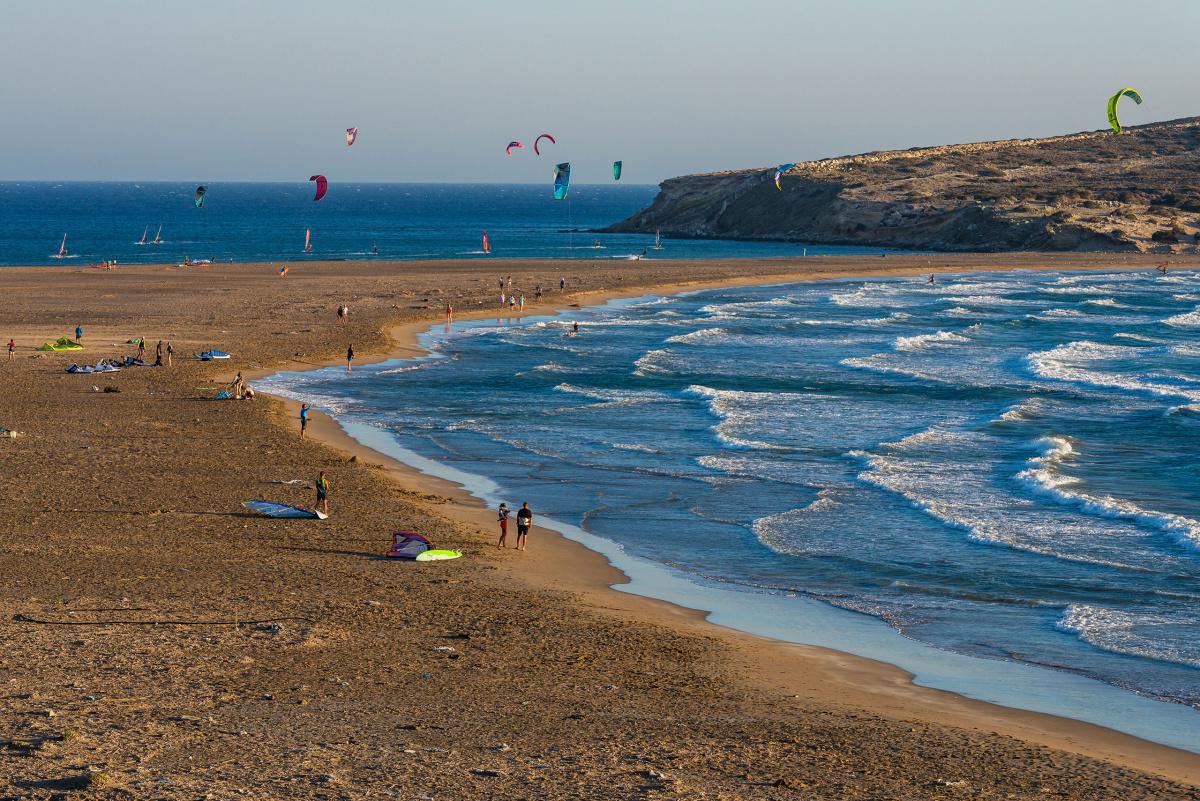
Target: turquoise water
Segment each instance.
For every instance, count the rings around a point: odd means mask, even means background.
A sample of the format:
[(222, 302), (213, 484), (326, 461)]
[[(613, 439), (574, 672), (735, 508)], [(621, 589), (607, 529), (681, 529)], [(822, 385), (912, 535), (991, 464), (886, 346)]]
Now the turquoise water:
[[(721, 598), (730, 624), (805, 642), (791, 629), (812, 623), (815, 608), (874, 622), (857, 651), (853, 642), (822, 643), (880, 658), (905, 651), (873, 626), (973, 663), (1047, 667), (1083, 682), (1066, 693), (1046, 690), (1039, 704), (1019, 697), (1026, 679), (1013, 679), (1007, 693), (943, 676), (927, 653), (909, 667), (931, 683), (993, 700), (1088, 719), (1119, 707), (1106, 693), (1166, 700), (1127, 714), (1156, 730), (1188, 731), (1200, 700), (1200, 461), (1200, 276), (1193, 273), (1010, 273), (941, 277), (932, 287), (919, 279), (828, 282), (720, 290), (618, 303), (554, 318), (499, 319), (431, 331), (429, 359), (274, 377), (270, 390), (318, 402), (360, 433), (372, 430), (393, 446), (466, 476), (485, 477), (488, 500), (529, 501), (535, 510), (687, 585), (690, 605), (715, 610)], [(731, 595), (752, 609), (767, 603), (772, 619), (742, 615)], [(1101, 723), (1130, 731), (1123, 714)], [(1049, 707), (1075, 697), (1076, 712)]]
[[(595, 235), (584, 231), (609, 226), (651, 203), (658, 188), (644, 185), (580, 185), (572, 188), (568, 203), (553, 200), (547, 185), (393, 184), (331, 184), (325, 199), (313, 203), (313, 184), (252, 183), (210, 184), (203, 209), (194, 207), (195, 183), (0, 183), (0, 264), (87, 264), (115, 258), (119, 263), (180, 262), (185, 258), (224, 261), (295, 261), (325, 259), (482, 259), (482, 231), (488, 231), (493, 257), (626, 259), (646, 253), (647, 258), (773, 257), (830, 254), (879, 253), (879, 249), (709, 240), (669, 240), (657, 251), (651, 235)], [(66, 233), (70, 259), (53, 260)], [(151, 242), (161, 227), (161, 245), (138, 245), (144, 233)], [(306, 230), (311, 231), (312, 253), (303, 253)]]

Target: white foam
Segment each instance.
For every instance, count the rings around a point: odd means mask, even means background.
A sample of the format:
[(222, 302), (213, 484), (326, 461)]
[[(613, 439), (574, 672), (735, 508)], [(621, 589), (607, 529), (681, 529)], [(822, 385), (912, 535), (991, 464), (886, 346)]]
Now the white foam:
[(718, 327), (701, 329), (685, 334), (673, 336), (667, 339), (666, 342), (672, 344), (693, 344), (716, 338), (728, 338), (732, 333), (727, 329)]
[(1071, 489), (1079, 484), (1079, 480), (1060, 472), (1059, 467), (1077, 455), (1072, 443), (1064, 437), (1052, 436), (1037, 440), (1043, 448), (1043, 453), (1029, 461), (1029, 466), (1016, 477), (1036, 491), (1053, 498), (1060, 503), (1077, 507), (1090, 514), (1142, 524), (1169, 533), (1181, 544), (1200, 549), (1200, 522), (1183, 516), (1146, 509), (1131, 501), (1107, 495), (1099, 496)]
[(1192, 311), (1175, 315), (1162, 320), (1164, 324), (1176, 327), (1191, 328), (1200, 326), (1200, 306)]
[(1100, 343), (1084, 340), (1058, 346), (1050, 350), (1031, 354), (1025, 358), (1033, 373), (1040, 377), (1058, 381), (1086, 384), (1094, 386), (1146, 392), (1161, 396), (1181, 397), (1194, 401), (1200, 401), (1200, 391), (1147, 381), (1148, 376), (1093, 369), (1089, 366), (1096, 361), (1121, 360), (1135, 360), (1143, 355), (1143, 348)]
[(751, 392), (715, 389), (699, 385), (692, 385), (684, 389), (685, 393), (706, 399), (710, 412), (722, 421), (712, 428), (716, 436), (722, 442), (733, 447), (757, 450), (788, 451), (793, 448), (745, 436), (739, 429), (746, 426), (758, 429), (770, 428), (761, 411), (766, 410), (787, 409), (789, 400), (800, 396), (789, 393)]
[(1123, 304), (1110, 297), (1098, 299), (1085, 300), (1083, 305), (1087, 305), (1100, 307), (1121, 308), (1130, 308), (1127, 304)]
[(1059, 630), (1076, 634), (1084, 641), (1095, 647), (1112, 652), (1196, 667), (1200, 666), (1200, 636), (1182, 637), (1179, 629), (1200, 629), (1200, 620), (1193, 615), (1181, 614), (1172, 615), (1156, 612), (1121, 610), (1085, 604), (1070, 604), (1055, 625)]
[(894, 348), (899, 351), (918, 351), (930, 346), (952, 343), (970, 342), (969, 338), (947, 331), (936, 331), (938, 332), (897, 338), (894, 342)]

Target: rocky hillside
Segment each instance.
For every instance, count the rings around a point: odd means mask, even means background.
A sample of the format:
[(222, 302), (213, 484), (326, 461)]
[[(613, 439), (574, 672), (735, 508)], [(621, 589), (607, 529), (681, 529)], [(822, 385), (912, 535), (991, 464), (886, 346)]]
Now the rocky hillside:
[(1195, 249), (1200, 238), (1200, 121), (1198, 117), (1127, 128), (1121, 134), (1100, 131), (1041, 139), (1023, 139), (881, 152), (796, 164), (782, 179), (782, 192), (774, 187), (774, 167), (685, 176), (664, 181), (653, 205), (606, 230), (613, 232), (652, 232), (660, 227), (665, 236), (774, 240), (951, 251), (1132, 251), (1169, 253)]

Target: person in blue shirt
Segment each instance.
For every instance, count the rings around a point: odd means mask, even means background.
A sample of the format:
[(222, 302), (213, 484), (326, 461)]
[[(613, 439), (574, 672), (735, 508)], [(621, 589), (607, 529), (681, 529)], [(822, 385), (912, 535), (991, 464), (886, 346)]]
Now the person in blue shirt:
[(303, 403), (300, 410), (300, 427), (301, 429), (300, 434), (302, 438), (304, 437), (309, 418), (310, 404), (306, 403)]
[(82, 340), (83, 330), (81, 326), (77, 326), (75, 330), (75, 338), (77, 342)]

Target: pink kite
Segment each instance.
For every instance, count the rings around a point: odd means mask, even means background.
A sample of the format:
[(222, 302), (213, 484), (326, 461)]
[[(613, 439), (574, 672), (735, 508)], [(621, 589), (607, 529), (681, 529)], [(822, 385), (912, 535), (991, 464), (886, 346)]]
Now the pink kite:
[(556, 141), (553, 136), (548, 133), (544, 133), (538, 137), (535, 141), (534, 148), (536, 155), (540, 155), (539, 144), (542, 139), (549, 139), (550, 142), (556, 144)]
[(506, 155), (511, 156), (511, 151), (514, 149), (523, 149), (524, 145), (520, 141), (514, 140), (509, 143), (506, 148)]
[(328, 183), (326, 177), (323, 175), (314, 175), (308, 180), (316, 182), (316, 193), (313, 199), (314, 202), (322, 199), (326, 194), (328, 187)]
[(346, 129), (346, 143), (347, 147), (351, 146), (355, 143), (359, 128), (356, 127)]

